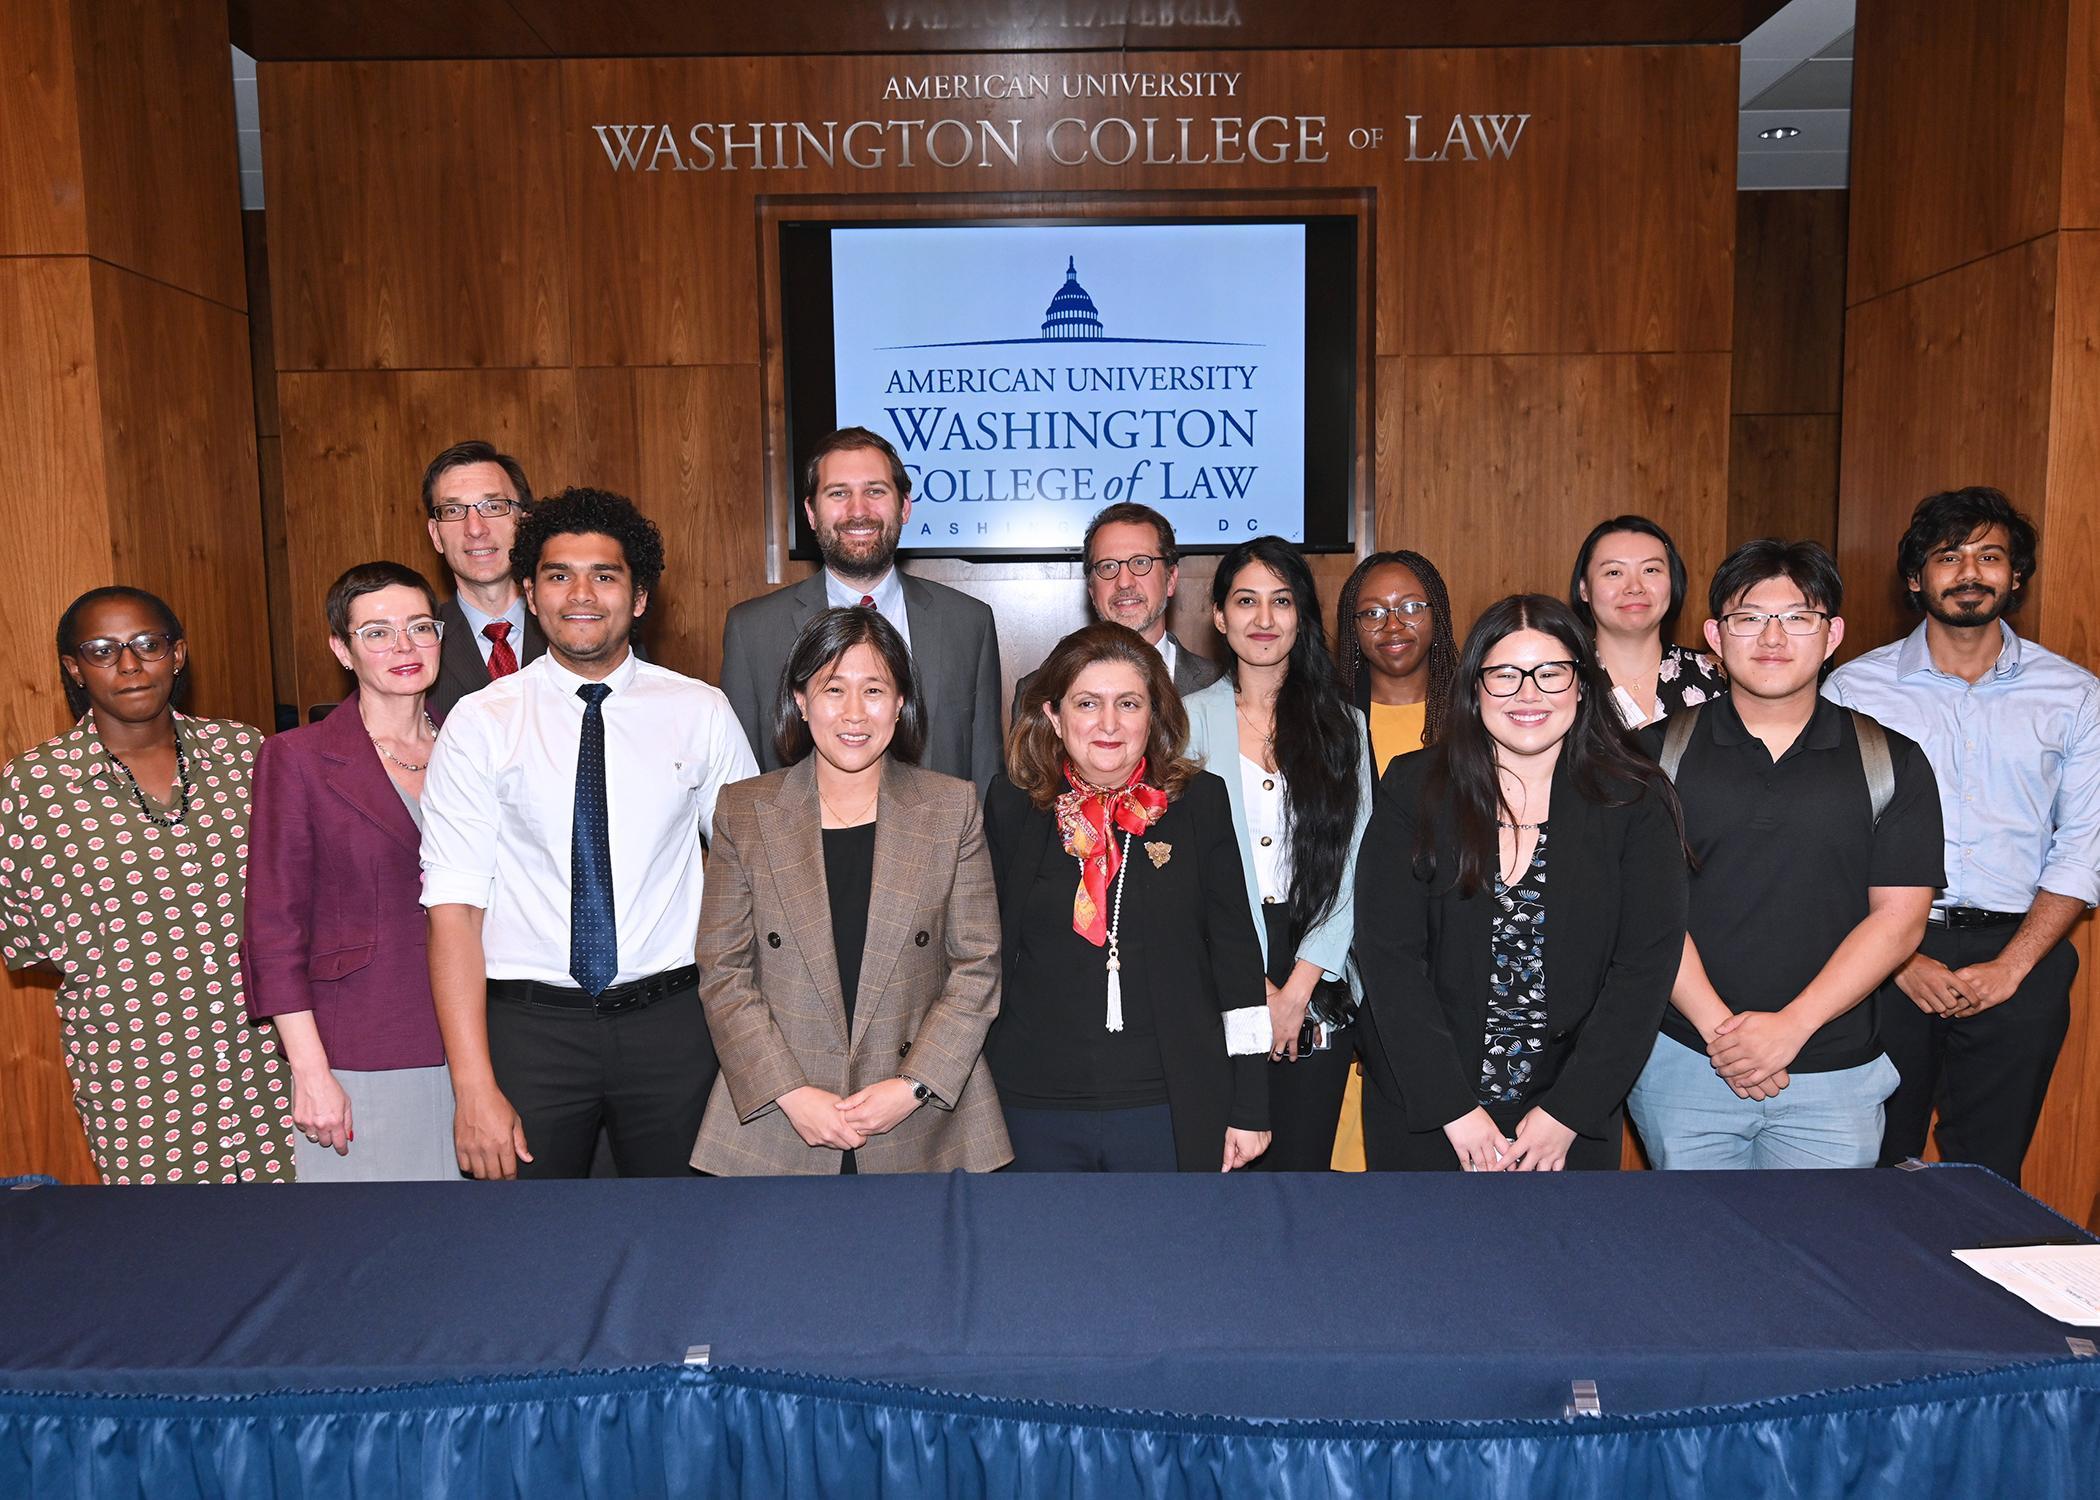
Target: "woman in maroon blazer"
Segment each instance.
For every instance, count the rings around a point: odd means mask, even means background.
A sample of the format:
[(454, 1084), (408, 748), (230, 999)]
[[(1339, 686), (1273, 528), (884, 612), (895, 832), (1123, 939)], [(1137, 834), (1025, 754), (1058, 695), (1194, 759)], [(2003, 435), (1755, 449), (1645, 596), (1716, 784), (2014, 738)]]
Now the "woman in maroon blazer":
[(356, 678), (357, 690), (318, 723), (268, 739), (256, 761), (244, 951), (249, 1015), (273, 1023), (292, 1073), (296, 1163), (302, 1181), (458, 1179), (452, 1136), (453, 1101), (428, 978), (425, 916), (419, 904), (420, 791), (437, 730), (424, 699), (436, 678), (442, 632), (431, 587), (418, 573), (395, 563), (374, 562), (351, 568), (332, 585), (325, 604), (333, 651)]

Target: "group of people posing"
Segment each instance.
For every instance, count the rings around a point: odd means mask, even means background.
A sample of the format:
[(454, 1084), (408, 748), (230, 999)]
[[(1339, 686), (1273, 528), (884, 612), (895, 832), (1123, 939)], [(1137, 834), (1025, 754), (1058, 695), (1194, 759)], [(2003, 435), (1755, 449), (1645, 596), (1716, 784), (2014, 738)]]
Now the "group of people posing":
[(1671, 538), (1638, 515), (1599, 523), (1576, 555), (1567, 594), (1505, 597), (1460, 631), (1435, 564), (1408, 550), (1367, 556), (1342, 587), (1331, 638), (1307, 559), (1278, 537), (1249, 539), (1219, 558), (1209, 597), (1221, 660), (1202, 658), (1165, 629), (1180, 559), (1169, 520), (1134, 503), (1102, 510), (1084, 538), (1089, 623), (1019, 683), (1003, 734), (995, 622), (983, 603), (895, 568), (910, 476), (878, 434), (848, 427), (819, 443), (801, 477), (822, 571), (730, 611), (720, 689), (648, 661), (637, 634), (666, 564), (659, 530), (624, 497), (580, 487), (537, 501), (518, 462), (479, 441), (437, 455), (421, 500), (452, 597), (396, 561), (348, 569), (324, 603), (330, 643), (356, 690), (313, 724), (276, 735), (180, 712), (189, 644), (168, 604), (135, 588), (97, 588), (64, 612), (55, 647), (77, 724), (0, 772), (0, 886), (6, 963), (53, 967), (75, 1101), (106, 1182), (584, 1176), (601, 1148), (621, 1175), (1017, 1170), (1613, 1169), (1628, 1109), (1656, 1167), (1873, 1166), (1917, 1155), (1936, 1113), (1939, 1152), (2018, 1178), (2068, 1022), (2072, 924), (2100, 895), (2100, 681), (2014, 632), (2005, 618), (2036, 573), (2036, 532), (2001, 493), (1972, 487), (1923, 500), (1896, 552), (1921, 624), (1831, 673), (1844, 630), (1839, 570), (1815, 542), (1750, 541), (1725, 558), (1706, 589), (1705, 652), (1674, 643), (1691, 584)]

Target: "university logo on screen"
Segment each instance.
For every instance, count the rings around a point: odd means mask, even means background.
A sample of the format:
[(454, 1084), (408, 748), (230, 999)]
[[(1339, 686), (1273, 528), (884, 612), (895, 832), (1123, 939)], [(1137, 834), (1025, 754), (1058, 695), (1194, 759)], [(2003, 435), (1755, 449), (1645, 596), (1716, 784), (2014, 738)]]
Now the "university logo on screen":
[[(1053, 548), (1076, 546), (1088, 518), (1104, 504), (1134, 500), (1162, 509), (1192, 543), (1302, 528), (1303, 349), (1273, 349), (1273, 325), (1297, 317), (1300, 293), (1288, 285), (1266, 289), (1264, 272), (1297, 264), (1251, 236), (1237, 245), (1236, 297), (1221, 296), (1217, 266), (1200, 265), (1196, 295), (1173, 283), (1188, 269), (1169, 258), (1103, 257), (1130, 305), (1101, 303), (1082, 279), (1080, 248), (1053, 259), (1034, 253), (1054, 230), (1028, 233), (1027, 256), (998, 257), (975, 276), (928, 277), (925, 321), (977, 336), (857, 342), (844, 318), (839, 329), (838, 419), (866, 422), (892, 439), (913, 477), (914, 508), (902, 542), (922, 547)], [(1031, 274), (1038, 289), (1024, 312), (1013, 306)], [(833, 251), (851, 263), (868, 241), (856, 238)], [(1286, 318), (1263, 304), (1265, 290), (1288, 303)]]

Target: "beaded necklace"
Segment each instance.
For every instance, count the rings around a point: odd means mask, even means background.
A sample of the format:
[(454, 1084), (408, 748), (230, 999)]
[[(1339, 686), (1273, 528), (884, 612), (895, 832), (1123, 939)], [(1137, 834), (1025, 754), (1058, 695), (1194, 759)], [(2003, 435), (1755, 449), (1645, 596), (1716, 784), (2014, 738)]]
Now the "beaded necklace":
[(186, 755), (179, 734), (176, 738), (176, 778), (180, 793), (176, 810), (165, 815), (154, 812), (135, 775), (124, 761), (112, 752), (110, 758), (129, 784), (140, 811), (151, 823), (164, 829), (182, 826), (191, 810), (192, 786), (187, 771)]

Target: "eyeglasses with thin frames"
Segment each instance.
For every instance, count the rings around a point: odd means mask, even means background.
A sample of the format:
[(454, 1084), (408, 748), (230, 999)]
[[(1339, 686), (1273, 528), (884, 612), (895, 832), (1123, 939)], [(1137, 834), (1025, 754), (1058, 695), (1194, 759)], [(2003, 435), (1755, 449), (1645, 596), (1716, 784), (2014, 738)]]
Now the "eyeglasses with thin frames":
[(1785, 634), (1793, 636), (1811, 636), (1830, 618), (1828, 610), (1792, 610), (1787, 611), (1738, 611), (1722, 615), (1721, 622), (1726, 633), (1736, 638), (1753, 638), (1762, 634), (1767, 622), (1777, 620)]
[(502, 518), (521, 508), (521, 502), (503, 498), (487, 498), (473, 503), (448, 502), (432, 505), (430, 513), (432, 518), (441, 523), (457, 522), (464, 519), (470, 509), (486, 519)]
[(1416, 628), (1427, 621), (1421, 618), (1433, 613), (1433, 606), (1426, 600), (1405, 600), (1389, 606), (1381, 604), (1367, 606), (1356, 611), (1353, 617), (1358, 624), (1376, 631), (1384, 628), (1388, 623), (1401, 624)]

